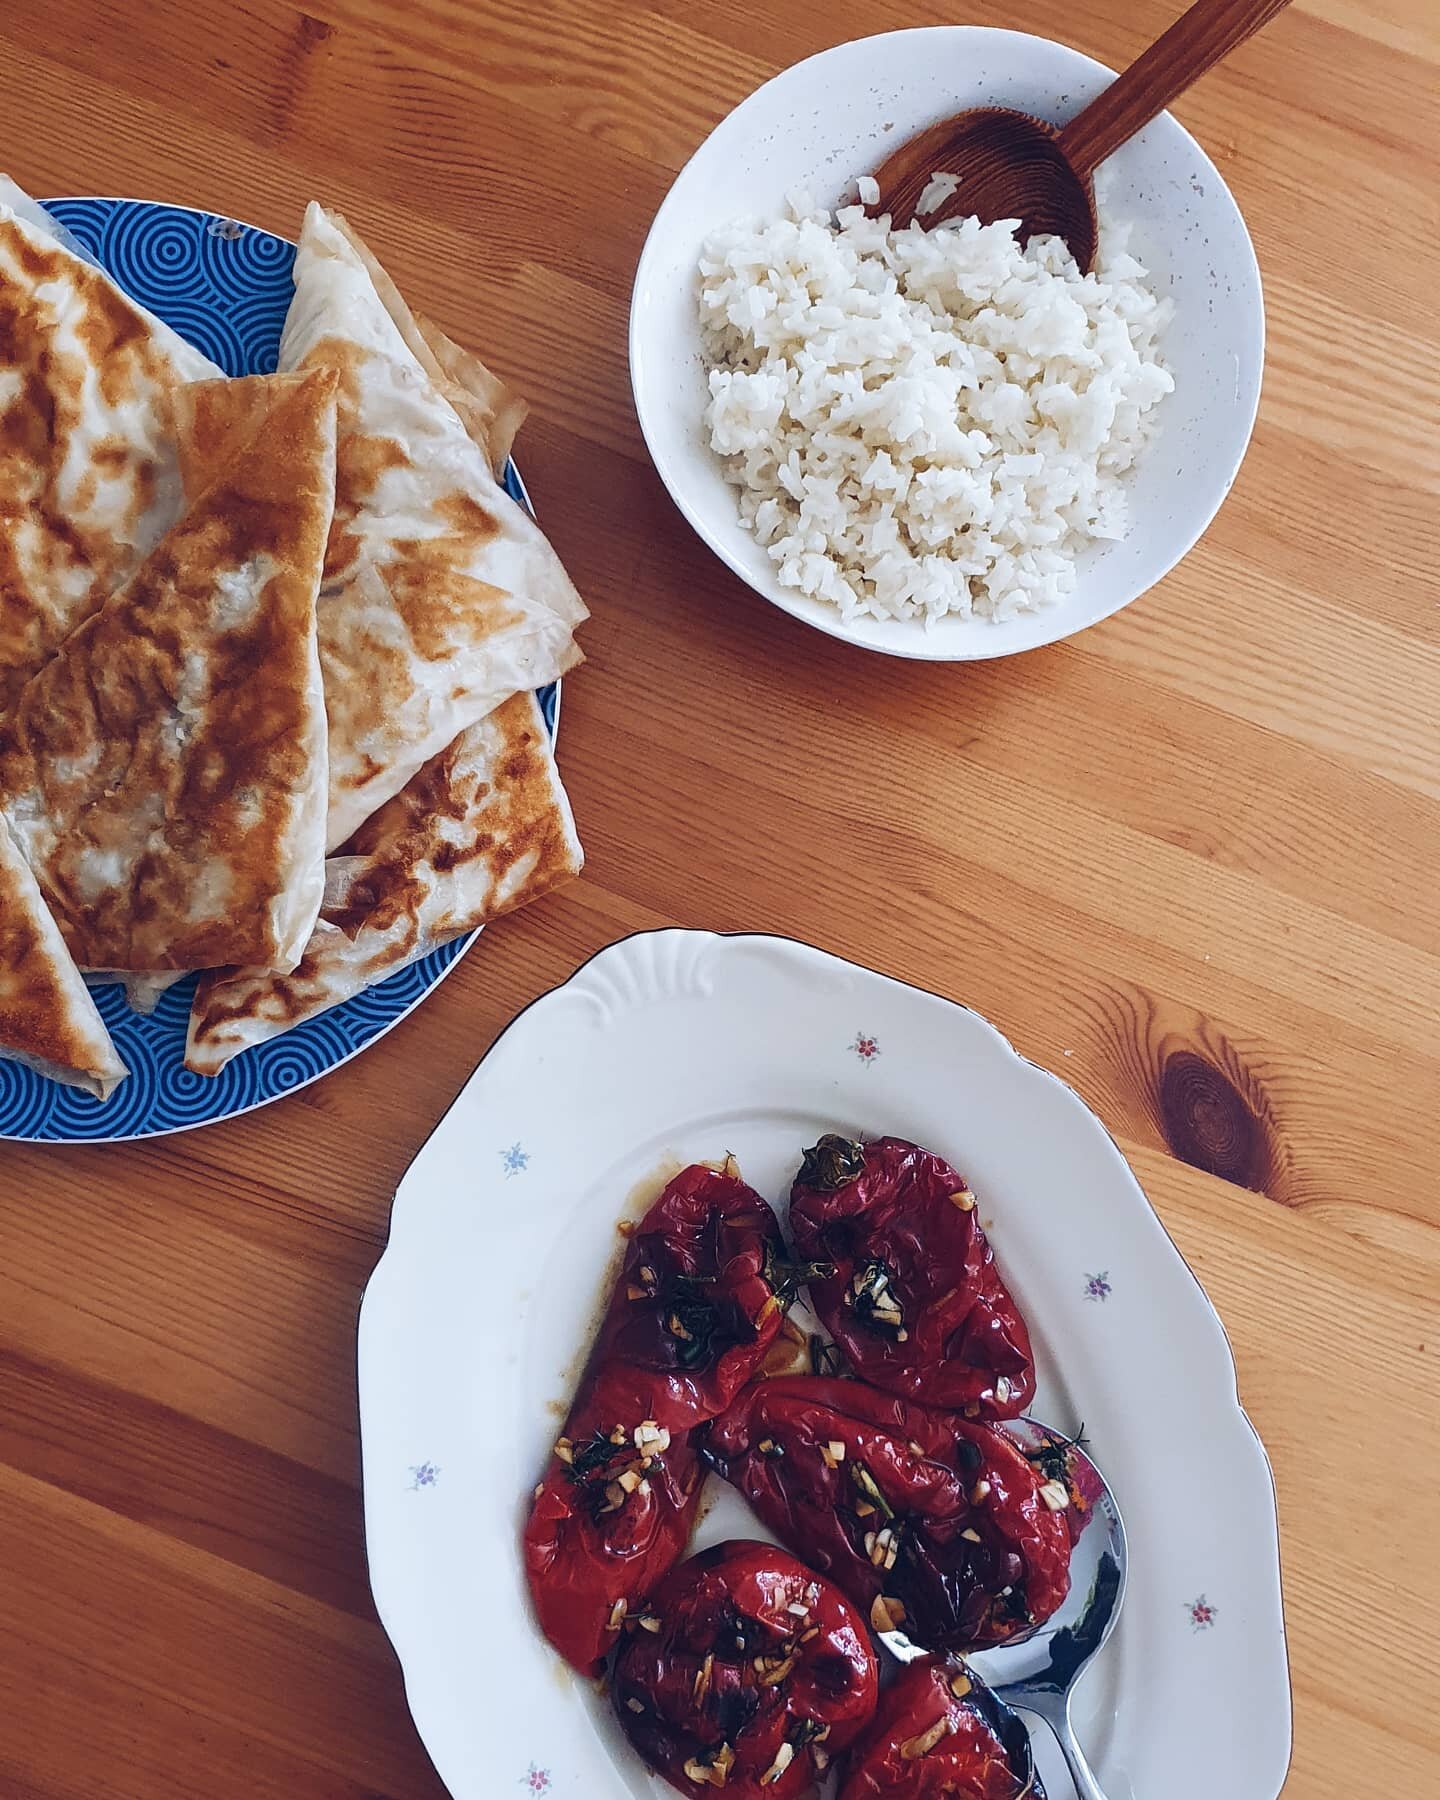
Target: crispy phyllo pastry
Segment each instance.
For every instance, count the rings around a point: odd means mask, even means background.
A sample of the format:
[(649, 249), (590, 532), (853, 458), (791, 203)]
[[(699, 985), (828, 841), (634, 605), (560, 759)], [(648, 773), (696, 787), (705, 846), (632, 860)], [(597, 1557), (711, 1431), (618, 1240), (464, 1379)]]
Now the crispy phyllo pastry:
[(207, 358), (128, 296), (75, 249), (61, 227), (7, 178), (0, 176), (0, 717), (72, 630), (133, 572), (182, 510), (170, 405), (179, 385), (221, 373)]
[(294, 271), (295, 294), (280, 343), (282, 369), (334, 369), (340, 381), (336, 511), (326, 556), (319, 632), (331, 734), (328, 848), (337, 847), (435, 755), (508, 696), (548, 684), (581, 660), (573, 633), (586, 611), (540, 528), (499, 484), (491, 457), (511, 436), (518, 416), (499, 396), (476, 385), (476, 363), (411, 316), (388, 280), (378, 290), (371, 260), (342, 220), (312, 203), (306, 214)]
[(269, 379), (271, 402), (256, 428), (126, 584), (80, 626), (22, 691), (0, 734), (0, 806), (77, 963), (95, 971), (208, 968), (228, 961), (293, 969), (308, 940), (322, 899), (326, 761), (325, 718), (315, 626), (316, 598), (334, 494), (335, 376), (320, 370)]
[(514, 695), (434, 758), (326, 863), (326, 894), (321, 914), (298, 966), (286, 976), (255, 969), (223, 970), (201, 978), (192, 1006), (186, 1061), (192, 1072), (214, 1075), (241, 1049), (262, 1042), (364, 990), (430, 950), (536, 898), (580, 871), (581, 852), (544, 721), (532, 694)]
[(90, 1092), (103, 1102), (127, 1075), (94, 1002), (42, 898), (39, 887), (0, 817), (0, 1053), (21, 1061), (45, 1076)]

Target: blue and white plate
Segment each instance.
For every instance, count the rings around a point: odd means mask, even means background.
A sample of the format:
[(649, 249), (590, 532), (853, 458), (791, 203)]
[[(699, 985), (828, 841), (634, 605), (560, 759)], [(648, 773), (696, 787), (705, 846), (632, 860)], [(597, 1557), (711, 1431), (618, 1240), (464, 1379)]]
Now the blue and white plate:
[[(367, 1047), (416, 1006), (467, 950), (474, 933), (446, 945), (352, 999), (233, 1059), (217, 1078), (196, 1076), (182, 1066), (193, 976), (169, 989), (150, 1018), (132, 1013), (119, 986), (97, 987), (97, 1005), (131, 1074), (105, 1105), (80, 1091), (49, 1081), (10, 1059), (0, 1056), (0, 1137), (49, 1141), (125, 1141), (190, 1128), (253, 1109), (304, 1086)], [(280, 334), (292, 291), (294, 244), (253, 227), (196, 210), (141, 201), (103, 198), (66, 198), (45, 204), (122, 286), (233, 376), (275, 370)], [(551, 687), (540, 695), (547, 722), (554, 732), (559, 691)], [(506, 469), (506, 487), (519, 502), (530, 504), (513, 463)]]

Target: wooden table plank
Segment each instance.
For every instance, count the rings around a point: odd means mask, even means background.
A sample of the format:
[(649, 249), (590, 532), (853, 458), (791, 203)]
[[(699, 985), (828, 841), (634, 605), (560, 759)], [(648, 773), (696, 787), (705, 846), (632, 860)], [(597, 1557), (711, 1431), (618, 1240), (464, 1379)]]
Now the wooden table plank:
[[(1259, 425), (1248, 462), (1212, 532), (1154, 594), (1077, 641), (1006, 664), (944, 669), (864, 659), (780, 616), (737, 584), (687, 532), (649, 468), (630, 404), (624, 335), (631, 270), (666, 184), (713, 122), (775, 68), (851, 35), (960, 18), (1045, 31), (1119, 66), (1168, 21), (1162, 0), (971, 0), (835, 0), (823, 10), (751, 0), (412, 0), (10, 1), (0, 13), (0, 62), (12, 172), (36, 192), (132, 192), (210, 207), (289, 233), (313, 192), (349, 211), (410, 294), (532, 397), (521, 457), (547, 526), (592, 604), (588, 668), (568, 686), (562, 759), (590, 854), (584, 882), (497, 929), (386, 1042), (298, 1097), (218, 1128), (126, 1148), (0, 1147), (0, 1800), (425, 1800), (443, 1793), (419, 1746), (365, 1585), (355, 1424), (354, 1319), (400, 1173), (488, 1043), (518, 1009), (615, 936), (667, 923), (787, 932), (970, 1002), (1076, 1086), (1109, 1124), (1228, 1325), (1243, 1399), (1273, 1456), (1279, 1496), (1297, 1727), (1289, 1800), (1428, 1791), (1440, 1773), (1440, 1570), (1427, 1552), (1440, 1459), (1440, 1204), (1433, 1175), (1440, 1104), (1440, 648), (1436, 172), (1440, 33), (1427, 0), (1303, 0), (1179, 103), (1246, 210), (1266, 277), (1270, 350)], [(1404, 1687), (1355, 1678), (1336, 1658), (1358, 1639), (1404, 1644)]]

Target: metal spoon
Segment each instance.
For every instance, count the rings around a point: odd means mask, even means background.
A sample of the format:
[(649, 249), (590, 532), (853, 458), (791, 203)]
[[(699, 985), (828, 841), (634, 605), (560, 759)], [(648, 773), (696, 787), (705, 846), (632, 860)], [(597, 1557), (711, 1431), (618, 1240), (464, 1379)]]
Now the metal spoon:
[[(1104, 1477), (1089, 1456), (1062, 1433), (1029, 1417), (1003, 1423), (1001, 1427), (1029, 1454), (1060, 1444), (1069, 1446), (1074, 1482), (1091, 1501), (1089, 1516), (1071, 1552), (1071, 1587), (1063, 1607), (1025, 1639), (965, 1655), (965, 1664), (979, 1675), (1000, 1705), (1036, 1715), (1050, 1727), (1064, 1755), (1079, 1800), (1107, 1800), (1075, 1735), (1070, 1716), (1071, 1696), (1083, 1673), (1110, 1635), (1123, 1600), (1127, 1567), (1126, 1537), (1121, 1515)], [(902, 1662), (928, 1654), (899, 1632), (880, 1633), (883, 1644)]]
[(1064, 238), (1082, 272), (1092, 267), (1098, 230), (1092, 177), (1094, 169), (1154, 118), (1198, 78), (1283, 9), (1289, 0), (1197, 0), (1163, 35), (1062, 129), (1020, 111), (998, 107), (973, 109), (935, 124), (901, 145), (874, 171), (881, 195), (871, 213), (888, 212), (897, 225), (909, 224), (933, 173), (957, 176), (956, 190), (918, 220), (928, 228), (958, 216), (977, 216), (985, 223), (1019, 218), (1022, 238), (1052, 233)]
[[(1035, 1766), (1034, 1751), (1029, 1731), (1019, 1714), (990, 1690), (981, 1678), (976, 1680), (969, 1696), (969, 1701), (1005, 1749), (1012, 1773), (1019, 1784), (1015, 1800), (1047, 1800)], [(968, 1657), (964, 1662), (968, 1670), (970, 1666)]]

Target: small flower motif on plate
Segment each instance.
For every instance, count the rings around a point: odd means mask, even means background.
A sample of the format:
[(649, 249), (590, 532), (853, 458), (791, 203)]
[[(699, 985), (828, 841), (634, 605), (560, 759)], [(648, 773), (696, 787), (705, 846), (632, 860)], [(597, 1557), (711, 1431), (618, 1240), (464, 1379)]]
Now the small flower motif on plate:
[(869, 1066), (880, 1056), (881, 1052), (877, 1038), (863, 1033), (858, 1033), (849, 1048), (864, 1065)]
[(532, 1762), (520, 1779), (520, 1784), (529, 1794), (540, 1795), (548, 1793), (552, 1786), (552, 1779), (549, 1771)]
[(528, 1167), (529, 1155), (518, 1141), (500, 1153), (505, 1175), (507, 1179), (524, 1171)]
[(436, 1486), (440, 1469), (431, 1462), (425, 1462), (420, 1465), (411, 1467), (409, 1472), (411, 1477), (410, 1488), (412, 1492)]
[(1086, 1275), (1085, 1295), (1088, 1300), (1104, 1302), (1112, 1292), (1112, 1285), (1107, 1271), (1103, 1270), (1097, 1273)]
[(1187, 1603), (1186, 1608), (1192, 1630), (1196, 1632), (1213, 1627), (1218, 1609), (1201, 1594), (1195, 1601)]

